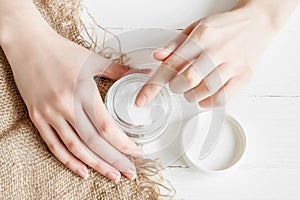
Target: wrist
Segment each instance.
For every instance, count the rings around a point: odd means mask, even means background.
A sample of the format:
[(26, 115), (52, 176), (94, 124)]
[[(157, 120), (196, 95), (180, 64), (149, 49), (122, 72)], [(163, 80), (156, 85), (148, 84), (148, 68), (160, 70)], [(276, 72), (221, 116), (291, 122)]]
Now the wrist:
[[(26, 3), (26, 8), (19, 12), (12, 13), (8, 11), (4, 13), (0, 13), (0, 45), (4, 52), (11, 66), (12, 70), (16, 72), (20, 68), (31, 66), (32, 68), (32, 63), (37, 62), (37, 54), (39, 57), (44, 50), (45, 52), (45, 47), (48, 47), (47, 51), (50, 51), (52, 47), (56, 45), (57, 39), (59, 35), (54, 31), (41, 15), (34, 5), (31, 0), (32, 5), (27, 5)], [(25, 62), (30, 64), (24, 64)], [(0, 7), (0, 12), (2, 9)]]
[(235, 9), (242, 8), (247, 8), (251, 9), (252, 15), (257, 17), (261, 22), (265, 22), (268, 27), (273, 31), (276, 32), (280, 31), (283, 26), (298, 4), (300, 0), (288, 0), (283, 3), (281, 0), (240, 0), (236, 6)]
[[(0, 9), (0, 45), (4, 50), (22, 40), (28, 40), (29, 43), (32, 39), (36, 39), (36, 36), (40, 35), (47, 32), (53, 32), (55, 31), (51, 28), (40, 14), (31, 0), (29, 4), (26, 0), (23, 5), (13, 6), (15, 5), (3, 4), (8, 8), (4, 11), (5, 7)], [(0, 1), (0, 5), (2, 6), (1, 0)], [(15, 1), (18, 2), (22, 4), (20, 1)], [(13, 4), (15, 3), (10, 3)]]

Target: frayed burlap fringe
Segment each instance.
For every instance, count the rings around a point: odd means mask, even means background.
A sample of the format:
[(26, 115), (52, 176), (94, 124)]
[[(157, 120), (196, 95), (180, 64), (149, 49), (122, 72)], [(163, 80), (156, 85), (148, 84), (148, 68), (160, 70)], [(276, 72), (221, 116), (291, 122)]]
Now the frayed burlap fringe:
[[(26, 107), (21, 98), (15, 85), (11, 69), (7, 60), (2, 50), (0, 48), (0, 163), (0, 199), (24, 200), (25, 199), (44, 199), (46, 200), (55, 199), (59, 200), (64, 199), (68, 200), (73, 199), (83, 200), (84, 199), (121, 199), (130, 200), (157, 199), (161, 197), (169, 197), (175, 192), (168, 181), (164, 180), (160, 173), (161, 167), (157, 161), (139, 158), (134, 158), (138, 172), (138, 179), (131, 181), (123, 177), (120, 182), (116, 184), (110, 181), (92, 169), (89, 169), (90, 176), (87, 180), (83, 180), (69, 170), (52, 155), (41, 138), (38, 132), (29, 119)], [(42, 15), (52, 27), (61, 35), (68, 39), (117, 62), (124, 63), (126, 58), (121, 49), (114, 51), (105, 46), (105, 45), (98, 47), (98, 41), (81, 20), (81, 12), (85, 10), (80, 0), (35, 0), (36, 6)], [(98, 84), (102, 97), (113, 82), (111, 80), (100, 78)], [(106, 34), (111, 34), (99, 25), (95, 25)], [(87, 36), (88, 40), (84, 39), (83, 35)]]

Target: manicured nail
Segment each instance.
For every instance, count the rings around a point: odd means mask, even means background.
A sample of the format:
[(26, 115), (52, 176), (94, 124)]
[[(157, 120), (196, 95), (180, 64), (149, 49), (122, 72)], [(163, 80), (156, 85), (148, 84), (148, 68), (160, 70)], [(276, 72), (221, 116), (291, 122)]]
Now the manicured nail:
[(163, 49), (156, 49), (158, 50), (154, 50), (151, 54), (152, 57), (154, 57), (154, 54), (162, 50)]
[(89, 174), (88, 175), (88, 170), (80, 169), (77, 171), (77, 173), (81, 178), (86, 179), (88, 178)]
[(141, 146), (138, 146), (133, 152), (133, 154), (135, 154), (139, 155), (143, 153), (143, 150)]
[(118, 183), (120, 181), (121, 175), (120, 173), (113, 171), (111, 171), (107, 173), (106, 176), (110, 179), (116, 183)]
[(137, 177), (137, 175), (135, 171), (131, 170), (127, 172), (123, 172), (123, 173), (128, 179), (132, 181), (136, 179)]
[(128, 173), (128, 178), (132, 181), (136, 179), (137, 175), (137, 173), (136, 168), (133, 168), (129, 170)]
[(135, 175), (134, 173), (131, 178), (128, 178), (132, 181), (135, 180), (137, 177), (136, 173)]
[(132, 151), (128, 154), (135, 157), (140, 157), (142, 155), (143, 151), (141, 149), (137, 149)]
[[(172, 52), (167, 48), (160, 48), (158, 49), (153, 51), (151, 55), (152, 55), (153, 58), (155, 58), (154, 55), (155, 54), (159, 52), (164, 54), (163, 55), (162, 57), (166, 57), (165, 56), (170, 54)], [(160, 56), (158, 57), (161, 57), (161, 53)]]
[(197, 99), (194, 93), (192, 92), (186, 92), (185, 94), (184, 92), (184, 97), (189, 103), (193, 103), (197, 101)]
[(141, 156), (143, 152), (142, 147), (138, 146), (133, 142), (131, 146), (130, 144), (130, 149), (131, 149), (133, 150), (124, 151), (125, 154), (130, 155), (136, 157)]
[(144, 95), (139, 96), (136, 100), (136, 103), (137, 107), (143, 107), (147, 102), (147, 97)]
[(140, 72), (143, 73), (147, 74), (152, 72), (152, 69), (148, 68), (144, 69), (141, 69)]

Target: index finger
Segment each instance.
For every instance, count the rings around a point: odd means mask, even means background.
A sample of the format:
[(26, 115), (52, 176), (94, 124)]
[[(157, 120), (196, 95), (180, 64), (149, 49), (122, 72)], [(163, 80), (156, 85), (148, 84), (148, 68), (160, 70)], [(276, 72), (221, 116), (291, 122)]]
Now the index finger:
[(135, 103), (139, 107), (143, 107), (153, 99), (158, 93), (164, 85), (165, 85), (179, 73), (189, 64), (201, 54), (203, 50), (199, 44), (192, 39), (193, 38), (188, 37), (178, 49), (174, 52), (165, 60), (161, 64), (153, 75), (141, 89), (136, 98)]
[(163, 48), (161, 49), (159, 49), (153, 52), (153, 57), (158, 60), (161, 61), (165, 60), (173, 52), (183, 43), (193, 30), (198, 23), (199, 25), (200, 20), (198, 20), (191, 24), (187, 27), (170, 42)]

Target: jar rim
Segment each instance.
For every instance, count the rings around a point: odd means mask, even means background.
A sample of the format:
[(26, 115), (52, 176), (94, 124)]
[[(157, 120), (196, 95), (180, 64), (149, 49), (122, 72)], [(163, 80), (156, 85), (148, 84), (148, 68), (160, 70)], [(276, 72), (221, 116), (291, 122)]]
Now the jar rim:
[(157, 95), (160, 95), (164, 103), (163, 108), (165, 112), (165, 116), (161, 115), (151, 123), (146, 125), (133, 125), (123, 120), (118, 116), (114, 106), (115, 96), (120, 88), (125, 84), (134, 83), (132, 82), (146, 83), (150, 77), (149, 75), (140, 73), (133, 73), (135, 74), (130, 74), (123, 77), (115, 82), (108, 91), (105, 98), (105, 104), (113, 119), (120, 128), (124, 131), (131, 137), (136, 138), (133, 136), (139, 137), (143, 137), (144, 139), (149, 138), (154, 138), (158, 134), (164, 131), (167, 126), (171, 112), (172, 102), (169, 90), (167, 87), (163, 87)]

